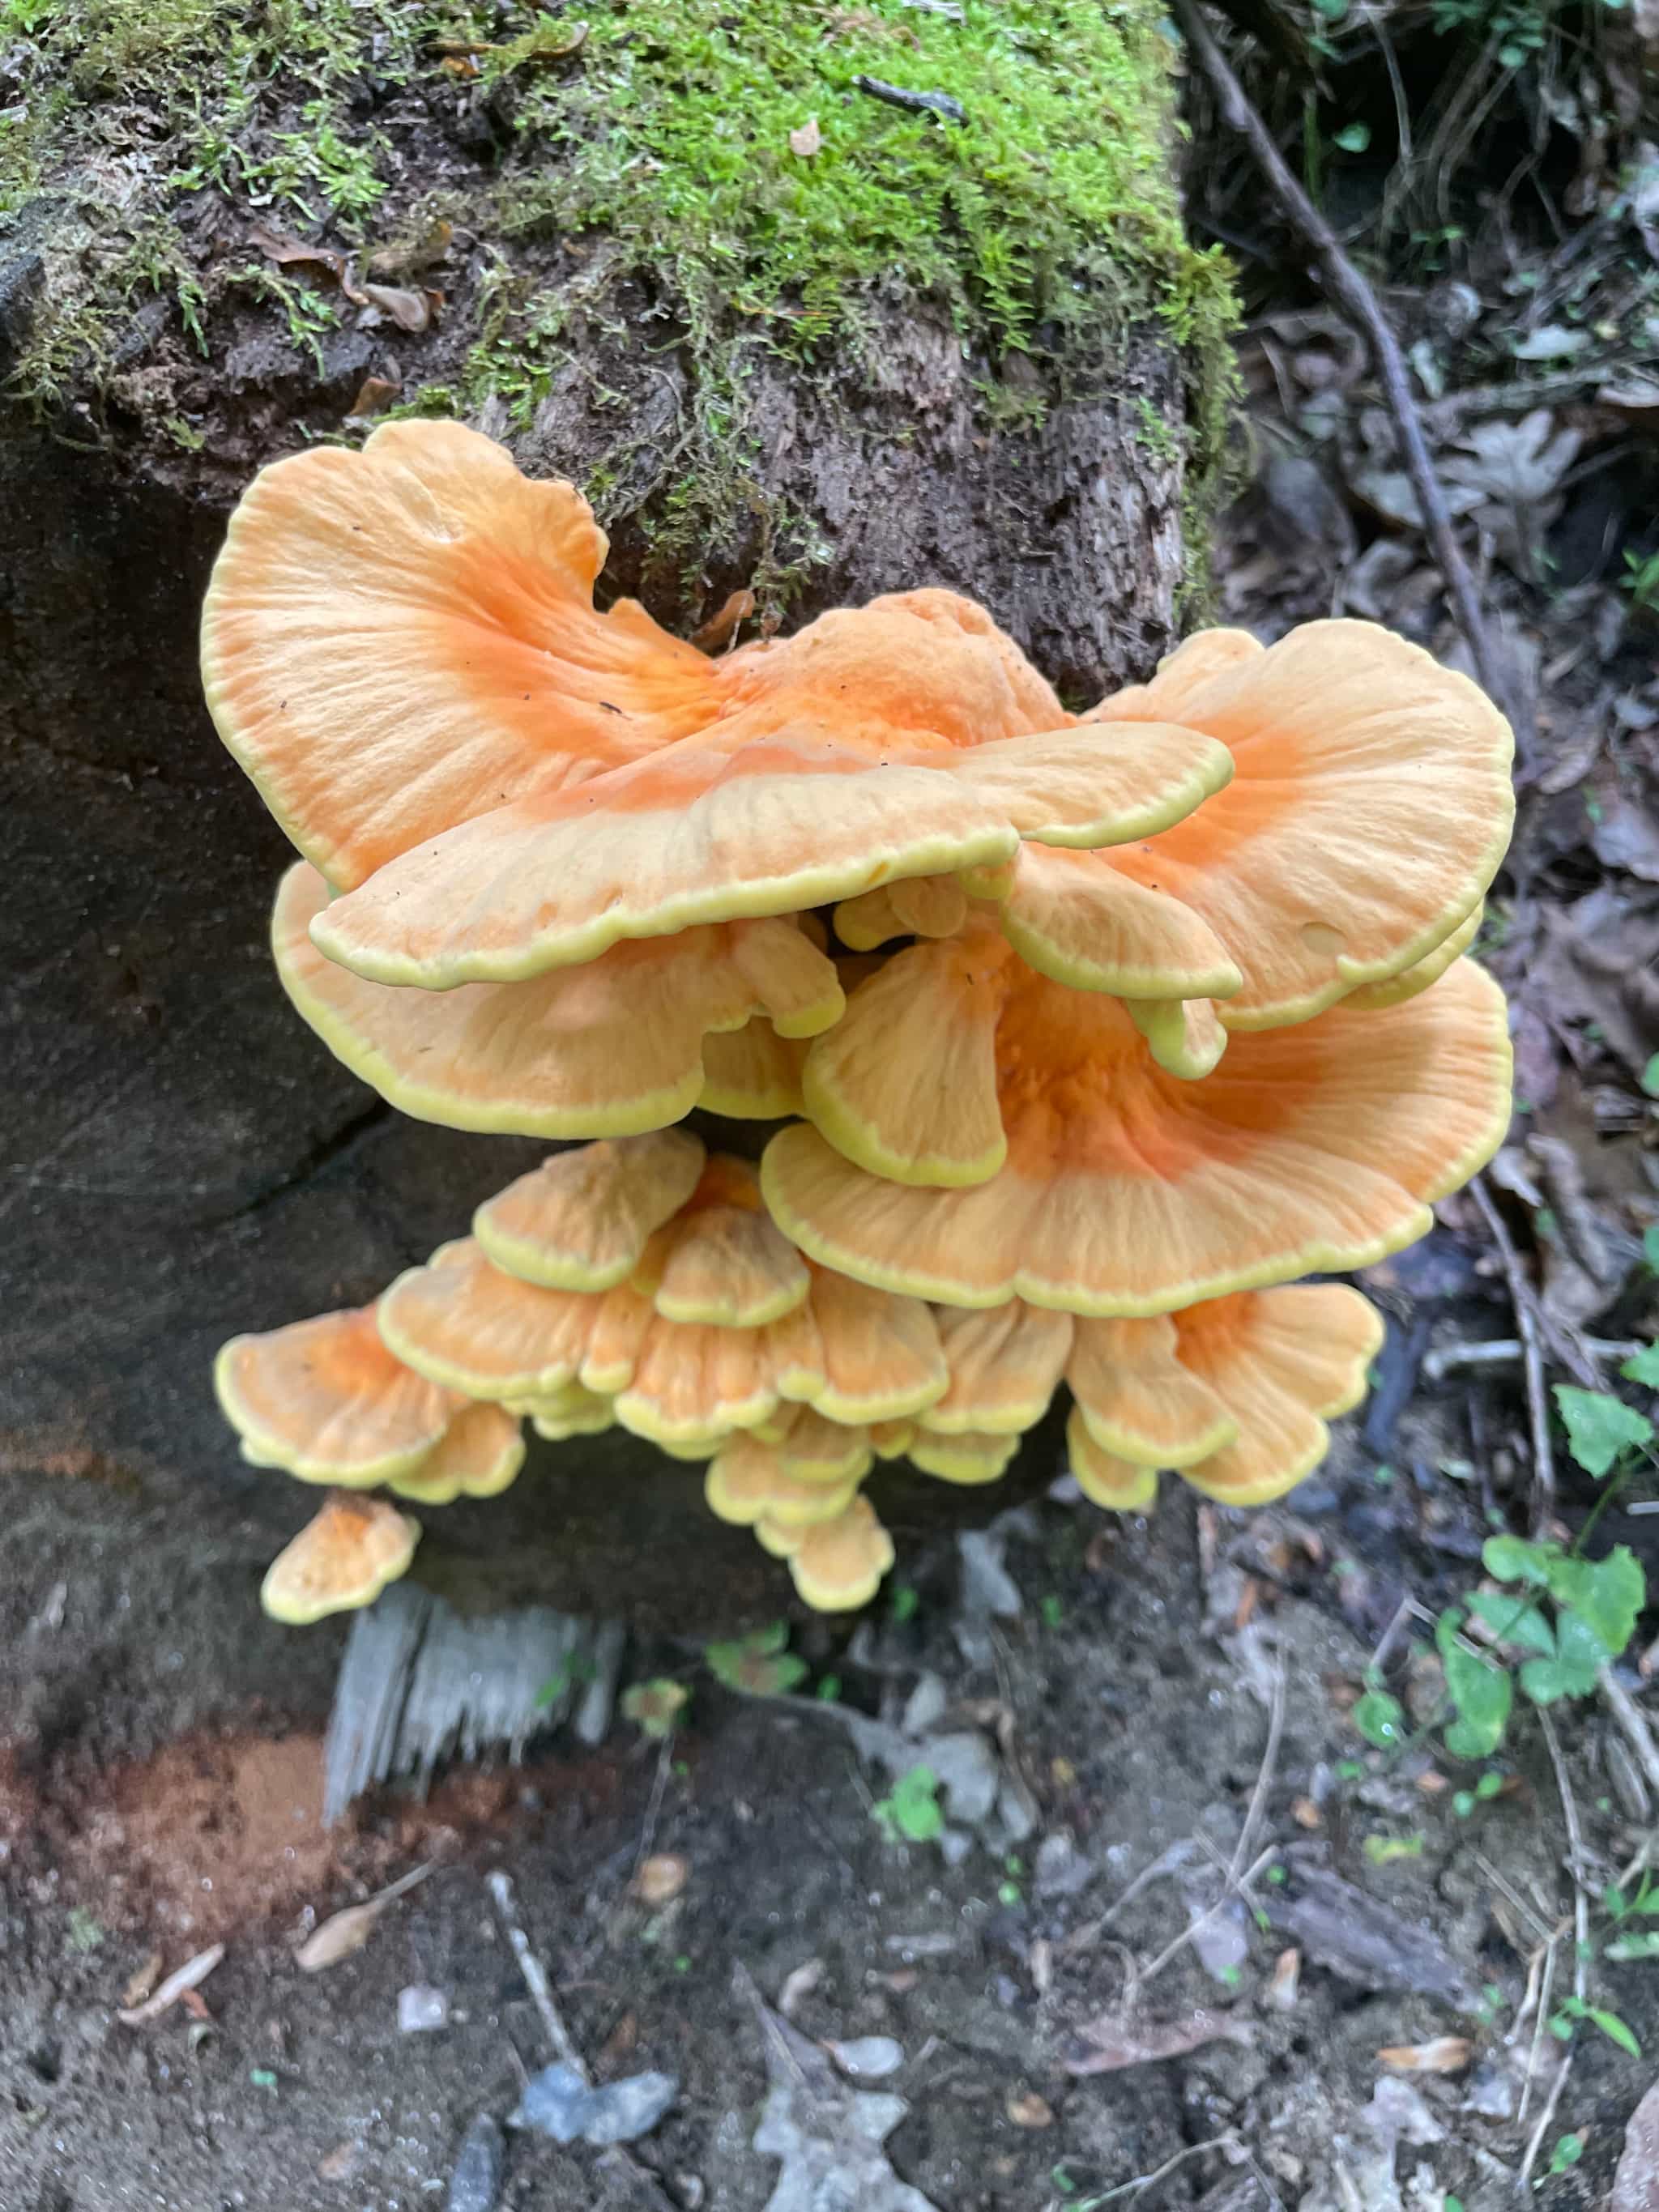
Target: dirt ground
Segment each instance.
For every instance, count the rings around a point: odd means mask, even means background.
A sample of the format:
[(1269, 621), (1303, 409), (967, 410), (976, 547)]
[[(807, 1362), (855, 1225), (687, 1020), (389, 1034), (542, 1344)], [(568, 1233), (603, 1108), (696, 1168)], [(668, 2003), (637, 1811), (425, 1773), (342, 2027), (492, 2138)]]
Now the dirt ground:
[[(1506, 2198), (1556, 2062), (1522, 2002), (1550, 1936), (1571, 1917), (1559, 1792), (1535, 1738), (1519, 1737), (1502, 1794), (1462, 1819), (1429, 1745), (1396, 1759), (1366, 1749), (1345, 1711), (1406, 1591), (1433, 1602), (1467, 1574), (1480, 1523), (1466, 1488), (1432, 1470), (1462, 1409), (1455, 1395), (1407, 1418), (1389, 1482), (1356, 1437), (1288, 1509), (1236, 1519), (1171, 1497), (1154, 1520), (1119, 1523), (1061, 1499), (1024, 1509), (994, 1539), (1021, 1609), (988, 1616), (942, 1553), (858, 1640), (806, 1632), (813, 1672), (794, 1699), (734, 1697), (684, 1648), (638, 1653), (633, 1671), (672, 1673), (693, 1689), (685, 1722), (663, 1754), (623, 1725), (592, 1756), (556, 1745), (524, 1766), (453, 1773), (423, 1805), (388, 1793), (331, 1837), (320, 1826), (319, 1735), (282, 1705), (201, 1725), (143, 1759), (97, 1759), (69, 1735), (9, 1768), (0, 1948), (0, 2199), (9, 2212), (400, 2212), (441, 2202), (469, 2123), (511, 2110), (525, 2078), (551, 2057), (484, 1883), (504, 1868), (574, 2039), (602, 2081), (657, 2067), (678, 2078), (676, 2104), (626, 2171), (592, 2149), (510, 2138), (505, 2206), (665, 2205), (758, 2212), (778, 2171), (750, 2142), (766, 2081), (759, 2020), (734, 1967), (812, 2039), (894, 2038), (902, 2061), (886, 2081), (909, 2108), (887, 2145), (896, 2172), (947, 2212), (1078, 2206), (1158, 2174), (1144, 2201), (1213, 2205), (1495, 2205)], [(965, 1828), (948, 1845), (885, 1841), (844, 1721), (811, 1694), (833, 1670), (842, 1710), (891, 1715), (921, 1687), (939, 1727), (982, 1732), (1033, 1820), (1018, 1844)], [(1649, 2069), (1599, 2039), (1581, 2050), (1549, 2142), (1583, 2130), (1583, 2158), (1537, 2191), (1540, 2205), (1595, 2203)], [(1604, 1772), (1600, 1723), (1573, 1723), (1571, 1784), (1595, 1866), (1622, 1866), (1643, 1838)], [(422, 1863), (431, 1875), (380, 1917), (365, 1947), (316, 1974), (299, 1971), (294, 1947), (320, 1920)], [(116, 2018), (124, 1995), (219, 1940), (227, 1951), (195, 2002), (136, 2028)], [(1644, 2039), (1659, 2034), (1649, 1966), (1606, 1967), (1599, 1995)], [(1390, 2075), (1378, 2052), (1469, 2038), (1456, 2073)], [(435, 2033), (399, 2033), (398, 1992), (414, 1984), (442, 1991), (448, 2019)], [(1089, 2075), (1084, 2027), (1102, 2020), (1146, 2062)], [(1258, 1871), (1246, 1905), (1218, 1877), (1242, 1848)], [(124, 1692), (142, 1707), (167, 1662), (152, 1638), (149, 1667)], [(146, 1569), (133, 1558), (117, 1579), (142, 1604)]]
[[(1082, 2212), (1107, 2203), (1237, 2212), (1474, 2212), (1607, 2204), (1626, 2128), (1659, 2051), (1659, 1967), (1607, 1959), (1600, 1895), (1650, 1849), (1655, 1800), (1602, 1704), (1563, 1706), (1552, 1743), (1533, 1716), (1512, 1728), (1485, 1798), (1425, 1724), (1401, 1748), (1374, 1748), (1352, 1717), (1370, 1668), (1423, 1724), (1438, 1699), (1431, 1620), (1478, 1582), (1483, 1537), (1527, 1525), (1538, 1496), (1516, 1366), (1433, 1367), (1445, 1350), (1514, 1335), (1514, 1313), (1487, 1221), (1460, 1198), (1425, 1245), (1371, 1274), (1391, 1325), (1370, 1408), (1346, 1424), (1331, 1462), (1280, 1509), (1239, 1516), (1167, 1490), (1154, 1517), (1117, 1522), (1061, 1494), (1020, 1509), (972, 1557), (939, 1539), (858, 1631), (809, 1623), (793, 1632), (809, 1674), (790, 1697), (735, 1695), (689, 1644), (635, 1648), (627, 1679), (672, 1676), (691, 1697), (663, 1748), (619, 1720), (597, 1752), (544, 1738), (526, 1762), (451, 1771), (424, 1802), (388, 1790), (331, 1833), (320, 1823), (321, 1732), (343, 1631), (279, 1632), (257, 1613), (258, 1548), (140, 1541), (121, 1498), (82, 1485), (76, 1516), (0, 1528), (0, 1677), (14, 1692), (0, 1728), (0, 2212), (487, 2212), (489, 2197), (448, 2197), (464, 2138), (555, 2056), (486, 1882), (503, 1870), (575, 2044), (600, 2083), (659, 2068), (678, 2083), (668, 2115), (625, 2154), (510, 2133), (500, 2205), (690, 2212)], [(1447, 48), (1412, 14), (1394, 89), (1419, 113), (1419, 161), (1333, 160), (1329, 195), (1380, 269), (1525, 716), (1518, 838), (1480, 949), (1516, 999), (1519, 1112), (1492, 1184), (1555, 1346), (1594, 1360), (1595, 1342), (1653, 1335), (1654, 1052), (1659, 1046), (1659, 598), (1631, 584), (1651, 555), (1659, 390), (1659, 187), (1618, 186), (1618, 149), (1638, 147), (1628, 59), (1607, 43), (1572, 82), (1529, 48), (1472, 123)], [(1194, 228), (1234, 245), (1247, 276), (1245, 488), (1218, 544), (1220, 613), (1265, 636), (1333, 609), (1387, 621), (1447, 655), (1458, 652), (1364, 360), (1264, 215), (1249, 168), (1229, 155), (1194, 180)], [(890, 2071), (790, 2077), (819, 2139), (817, 2194), (755, 2140), (786, 2014), (814, 2048), (885, 2037)], [(988, 1785), (946, 1800), (942, 1838), (896, 1840), (878, 1744)], [(331, 1915), (426, 1867), (354, 1952), (307, 1973), (295, 1951)], [(137, 2026), (117, 2016), (186, 1960), (222, 1942), (225, 1954), (193, 1995)], [(1336, 39), (1317, 112), (1360, 147), (1350, 88), (1366, 56)], [(1639, 1480), (1599, 1524), (1655, 1568)], [(1625, 2031), (1549, 2032), (1582, 1970), (1588, 1999)], [(1595, 1489), (1563, 1463), (1553, 1525), (1581, 1528)], [(861, 2092), (902, 2098), (880, 2166)], [(438, 1991), (443, 2025), (404, 2032), (399, 1994)], [(1638, 1644), (1619, 1680), (1659, 1727)], [(1594, 1965), (1577, 1953), (1576, 1894), (1597, 1938)], [(201, 1649), (233, 1655), (210, 1683), (190, 1662)], [(1271, 110), (1271, 64), (1249, 85)]]

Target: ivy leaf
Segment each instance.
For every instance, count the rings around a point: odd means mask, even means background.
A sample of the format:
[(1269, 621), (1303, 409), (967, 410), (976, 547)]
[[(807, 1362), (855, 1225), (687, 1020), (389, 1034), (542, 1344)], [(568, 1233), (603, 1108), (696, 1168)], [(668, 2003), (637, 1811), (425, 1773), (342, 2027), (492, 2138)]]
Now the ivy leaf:
[(1488, 1537), (1482, 1548), (1482, 1560), (1487, 1572), (1498, 1581), (1523, 1582), (1542, 1588), (1547, 1584), (1551, 1561), (1559, 1554), (1559, 1547), (1552, 1544), (1539, 1545), (1508, 1534)]
[(1513, 1686), (1506, 1671), (1448, 1638), (1441, 1651), (1448, 1691), (1458, 1710), (1458, 1718), (1446, 1732), (1447, 1747), (1456, 1756), (1478, 1759), (1492, 1753), (1501, 1741), (1512, 1705)]
[(1356, 1729), (1367, 1741), (1381, 1748), (1392, 1748), (1404, 1741), (1404, 1712), (1398, 1700), (1382, 1691), (1369, 1691), (1356, 1702), (1350, 1717)]
[(1553, 1654), (1557, 1639), (1543, 1613), (1534, 1606), (1520, 1604), (1512, 1594), (1478, 1591), (1470, 1595), (1468, 1602), (1470, 1609), (1500, 1640), (1537, 1653)]
[(1620, 1654), (1629, 1644), (1645, 1600), (1645, 1579), (1643, 1568), (1629, 1547), (1620, 1545), (1599, 1561), (1565, 1560), (1559, 1562), (1552, 1583), (1557, 1600), (1588, 1622), (1611, 1656)]
[(763, 1697), (783, 1694), (799, 1685), (808, 1671), (805, 1662), (786, 1650), (789, 1631), (786, 1623), (780, 1620), (736, 1641), (712, 1643), (706, 1647), (704, 1657), (712, 1672), (725, 1686), (739, 1693)]
[(1654, 1389), (1659, 1389), (1659, 1341), (1644, 1346), (1621, 1364), (1620, 1372), (1625, 1377)]
[(1520, 1678), (1522, 1690), (1537, 1705), (1549, 1705), (1567, 1695), (1588, 1696), (1595, 1688), (1598, 1669), (1612, 1656), (1589, 1622), (1575, 1611), (1564, 1612), (1558, 1625), (1555, 1656), (1528, 1660), (1521, 1667)]
[(1644, 1447), (1653, 1441), (1655, 1431), (1650, 1420), (1609, 1394), (1588, 1391), (1571, 1385), (1557, 1384), (1553, 1389), (1568, 1435), (1570, 1452), (1578, 1465), (1595, 1478), (1605, 1476), (1626, 1449)]

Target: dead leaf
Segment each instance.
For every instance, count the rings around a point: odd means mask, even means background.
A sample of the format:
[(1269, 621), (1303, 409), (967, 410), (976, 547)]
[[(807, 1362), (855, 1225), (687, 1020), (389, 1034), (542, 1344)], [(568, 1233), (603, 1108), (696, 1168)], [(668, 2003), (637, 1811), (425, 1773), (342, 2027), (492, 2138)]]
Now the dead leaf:
[(746, 1969), (739, 1963), (733, 1970), (734, 1984), (756, 2012), (762, 2035), (769, 2089), (753, 2140), (756, 2150), (782, 2163), (764, 2212), (812, 2212), (830, 2203), (858, 2207), (858, 2212), (939, 2212), (930, 2199), (898, 2178), (881, 2146), (910, 2110), (905, 2100), (895, 2094), (857, 2089), (838, 2079), (825, 2054), (765, 2004)]
[(127, 2027), (140, 2027), (161, 2017), (189, 1990), (192, 1990), (215, 1970), (225, 1955), (225, 1945), (221, 1942), (195, 1956), (163, 1981), (147, 1999), (134, 2008), (118, 2008), (118, 2018)]
[(378, 414), (396, 399), (402, 388), (400, 384), (383, 377), (372, 375), (365, 378), (348, 412), (351, 418), (365, 418)]
[(420, 291), (376, 283), (362, 283), (349, 295), (356, 300), (393, 321), (401, 330), (416, 334), (428, 330), (434, 316), (434, 303), (441, 301), (441, 295), (430, 290)]
[(180, 1993), (179, 2002), (183, 2009), (198, 2023), (214, 2025), (214, 2016), (198, 1990), (193, 1987), (185, 1989)]
[(1568, 908), (1544, 908), (1545, 942), (1528, 964), (1522, 993), (1523, 1007), (1557, 1030), (1578, 1021), (1599, 1026), (1601, 1044), (1639, 1079), (1659, 1034), (1659, 900), (1651, 893), (1632, 893), (1612, 883), (1601, 883)]
[(1255, 2039), (1250, 2023), (1228, 2014), (1198, 2008), (1179, 2019), (1164, 2022), (1136, 2023), (1121, 2014), (1106, 2013), (1083, 2025), (1063, 2061), (1068, 2074), (1091, 2075), (1157, 2063), (1183, 2055), (1218, 2039), (1248, 2045)]
[(1608, 2203), (1608, 2212), (1659, 2212), (1659, 2084), (1646, 2093), (1627, 2124), (1623, 2150), (1614, 2175)]
[(162, 1952), (153, 1951), (130, 1978), (122, 1991), (122, 2006), (130, 2009), (140, 2005), (154, 1990), (159, 1979), (164, 1961)]
[(1275, 1927), (1295, 1939), (1307, 1958), (1364, 1988), (1406, 1990), (1441, 1997), (1464, 2010), (1476, 2009), (1480, 1995), (1438, 1937), (1304, 1856), (1304, 1847), (1294, 1847), (1286, 1856), (1295, 1883), (1256, 1893)]
[(803, 125), (788, 132), (789, 143), (792, 152), (802, 159), (810, 159), (817, 155), (822, 149), (823, 137), (818, 120), (815, 114)]
[(672, 1854), (659, 1854), (647, 1858), (640, 1867), (633, 1885), (639, 1901), (653, 1909), (667, 1905), (682, 1893), (689, 1879), (690, 1863), (684, 1857)]
[(1282, 1952), (1277, 1960), (1265, 2001), (1275, 2010), (1286, 2011), (1293, 2009), (1298, 1999), (1301, 1962), (1301, 1953), (1292, 1947)]
[(349, 2179), (361, 2157), (361, 2145), (350, 2139), (347, 2139), (337, 2145), (320, 2160), (317, 2170), (319, 2178), (330, 2181)]
[(343, 283), (349, 257), (339, 250), (308, 242), (261, 225), (248, 233), (247, 243), (279, 264), (309, 264), (327, 268), (337, 281)]
[(1376, 2052), (1378, 2062), (1397, 2073), (1455, 2074), (1468, 2068), (1474, 2046), (1468, 2039), (1444, 2035), (1421, 2045), (1382, 2047)]
[(316, 1972), (334, 1966), (361, 1949), (368, 1940), (380, 1917), (391, 1903), (425, 1879), (434, 1869), (429, 1862), (410, 1872), (364, 1903), (338, 1911), (322, 1923), (294, 1954), (301, 1971)]
[(1052, 2108), (1044, 2099), (1034, 2092), (1027, 2092), (1009, 2097), (1006, 2108), (1010, 2121), (1016, 2126), (1028, 2130), (1043, 2130), (1054, 2124), (1055, 2117)]

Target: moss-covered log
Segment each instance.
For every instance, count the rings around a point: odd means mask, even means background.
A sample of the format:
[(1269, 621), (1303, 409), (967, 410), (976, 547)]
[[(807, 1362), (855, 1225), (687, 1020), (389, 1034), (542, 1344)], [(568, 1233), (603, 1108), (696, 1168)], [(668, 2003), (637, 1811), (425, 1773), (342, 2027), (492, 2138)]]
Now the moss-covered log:
[[(0, 8), (0, 636), (5, 640), (0, 916), (9, 1079), (0, 1097), (0, 1449), (22, 1501), (73, 1473), (113, 1485), (133, 1525), (212, 1533), (250, 1623), (255, 1568), (307, 1509), (288, 1486), (238, 1468), (207, 1388), (217, 1339), (362, 1297), (447, 1235), (531, 1152), (399, 1121), (331, 1061), (280, 999), (264, 940), (282, 842), (210, 728), (194, 672), (196, 610), (229, 504), (257, 465), (311, 440), (358, 440), (373, 412), (455, 412), (506, 439), (528, 469), (581, 482), (613, 537), (605, 586), (692, 630), (742, 588), (774, 627), (890, 587), (944, 583), (983, 600), (1070, 697), (1147, 674), (1194, 594), (1224, 392), (1225, 276), (1181, 235), (1169, 63), (1157, 0), (964, 0), (961, 9), (788, 0), (597, 0), (581, 11), (301, 0), (13, 0)], [(611, 1598), (638, 1502), (610, 1507), (612, 1454), (583, 1491), (570, 1446), (562, 1474), (534, 1476), (487, 1516), (523, 1565), (534, 1539), (559, 1601)], [(641, 1577), (663, 1613), (740, 1609), (775, 1579), (750, 1544), (688, 1510), (674, 1517), (675, 1572)], [(488, 1547), (474, 1508), (461, 1547)], [(699, 1541), (719, 1572), (685, 1570)]]

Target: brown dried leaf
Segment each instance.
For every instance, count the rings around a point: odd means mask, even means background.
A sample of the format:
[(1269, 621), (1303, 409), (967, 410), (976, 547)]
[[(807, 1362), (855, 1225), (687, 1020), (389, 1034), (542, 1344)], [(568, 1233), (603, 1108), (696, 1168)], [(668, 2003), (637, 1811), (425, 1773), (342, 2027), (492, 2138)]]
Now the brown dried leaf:
[(136, 2007), (118, 2008), (117, 2015), (125, 2026), (136, 2027), (146, 2025), (165, 2014), (188, 1990), (193, 1990), (212, 1972), (225, 1956), (225, 1944), (217, 1943), (195, 1956), (163, 1981), (147, 1999)]
[(349, 258), (339, 250), (304, 241), (289, 234), (276, 232), (261, 224), (249, 233), (247, 243), (279, 264), (307, 264), (325, 267), (337, 281), (343, 283)]
[(362, 1905), (345, 1908), (322, 1923), (295, 1954), (295, 1962), (304, 1972), (319, 1972), (337, 1964), (365, 1946), (379, 1918), (391, 1903), (426, 1878), (433, 1869), (430, 1862), (401, 1878)]
[(401, 329), (413, 334), (428, 330), (434, 318), (434, 306), (441, 295), (429, 290), (418, 292), (404, 288), (364, 283), (351, 295), (393, 321)]
[(1068, 2074), (1087, 2076), (1178, 2057), (1214, 2041), (1224, 2039), (1247, 2045), (1255, 2039), (1250, 2024), (1229, 2014), (1198, 2008), (1179, 2019), (1164, 2022), (1136, 2023), (1120, 2013), (1106, 2013), (1083, 2025), (1063, 2061)]
[(397, 398), (402, 388), (400, 383), (383, 377), (370, 375), (364, 379), (349, 411), (350, 416), (356, 418), (368, 417), (380, 412)]
[(1028, 2130), (1043, 2130), (1054, 2124), (1055, 2117), (1053, 2109), (1044, 2099), (1036, 2093), (1028, 2091), (1008, 2098), (1006, 2108), (1010, 2121), (1018, 2127)]
[(822, 149), (823, 136), (816, 114), (803, 125), (790, 131), (788, 137), (791, 151), (801, 159), (811, 159)]
[(705, 653), (712, 654), (725, 647), (740, 624), (753, 615), (757, 604), (754, 593), (744, 587), (731, 592), (719, 611), (692, 634), (690, 642)]
[(684, 1857), (673, 1854), (659, 1854), (647, 1858), (641, 1866), (634, 1881), (635, 1893), (641, 1902), (654, 1909), (669, 1904), (683, 1892), (689, 1878), (690, 1864)]
[(129, 1979), (122, 1991), (122, 2006), (130, 2009), (137, 2007), (153, 1992), (160, 1978), (164, 1960), (162, 1952), (157, 1950), (151, 1953)]
[(1292, 1947), (1282, 1952), (1277, 1960), (1265, 2001), (1274, 2009), (1286, 2012), (1295, 2008), (1299, 1995), (1301, 1953)]
[(1455, 2036), (1443, 2036), (1420, 2045), (1382, 2047), (1376, 2054), (1379, 2062), (1396, 2073), (1455, 2074), (1462, 2071), (1469, 2064), (1474, 2047), (1469, 2039)]

